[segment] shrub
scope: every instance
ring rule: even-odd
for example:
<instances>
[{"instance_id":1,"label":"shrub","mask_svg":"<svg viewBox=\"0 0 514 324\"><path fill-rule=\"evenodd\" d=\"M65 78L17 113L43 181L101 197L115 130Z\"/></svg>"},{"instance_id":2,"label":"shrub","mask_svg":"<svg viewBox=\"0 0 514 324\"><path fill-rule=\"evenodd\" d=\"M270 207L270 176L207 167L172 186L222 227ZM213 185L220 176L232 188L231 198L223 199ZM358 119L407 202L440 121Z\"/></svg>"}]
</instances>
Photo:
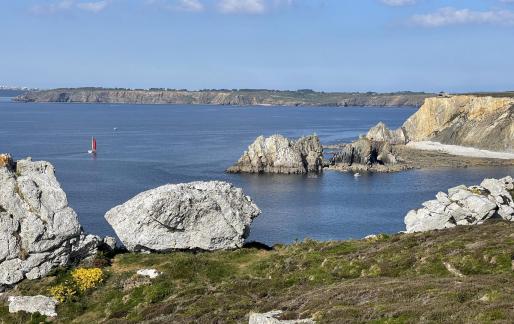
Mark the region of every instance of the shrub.
<instances>
[{"instance_id":1,"label":"shrub","mask_svg":"<svg viewBox=\"0 0 514 324\"><path fill-rule=\"evenodd\" d=\"M61 303L71 299L75 294L76 296L76 291L73 287L69 282L65 282L57 285L49 289L50 294L58 301L61 302Z\"/></svg>"},{"instance_id":2,"label":"shrub","mask_svg":"<svg viewBox=\"0 0 514 324\"><path fill-rule=\"evenodd\" d=\"M71 274L74 282L78 289L83 292L89 289L94 288L104 280L104 274L101 268L78 268L73 270Z\"/></svg>"}]
</instances>

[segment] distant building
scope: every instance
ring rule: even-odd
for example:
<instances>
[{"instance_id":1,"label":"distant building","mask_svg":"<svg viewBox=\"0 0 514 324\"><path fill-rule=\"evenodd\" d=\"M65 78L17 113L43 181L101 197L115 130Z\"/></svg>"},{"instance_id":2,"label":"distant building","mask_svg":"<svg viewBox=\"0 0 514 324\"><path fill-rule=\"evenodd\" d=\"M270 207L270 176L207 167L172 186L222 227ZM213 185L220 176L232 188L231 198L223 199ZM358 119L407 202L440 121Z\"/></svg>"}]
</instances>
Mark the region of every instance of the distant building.
<instances>
[{"instance_id":1,"label":"distant building","mask_svg":"<svg viewBox=\"0 0 514 324\"><path fill-rule=\"evenodd\" d=\"M442 91L443 92L441 92L437 95L440 97L450 97L450 94L447 92Z\"/></svg>"}]
</instances>

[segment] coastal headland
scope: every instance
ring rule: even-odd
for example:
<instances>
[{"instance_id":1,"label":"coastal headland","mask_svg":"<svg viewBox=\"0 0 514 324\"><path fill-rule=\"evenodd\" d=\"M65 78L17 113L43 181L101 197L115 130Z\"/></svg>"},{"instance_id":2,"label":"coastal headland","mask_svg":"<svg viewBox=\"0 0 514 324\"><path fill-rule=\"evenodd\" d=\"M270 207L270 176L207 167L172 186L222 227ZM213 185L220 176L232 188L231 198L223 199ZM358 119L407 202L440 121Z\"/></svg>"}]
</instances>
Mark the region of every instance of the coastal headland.
<instances>
[{"instance_id":1,"label":"coastal headland","mask_svg":"<svg viewBox=\"0 0 514 324\"><path fill-rule=\"evenodd\" d=\"M95 88L64 88L39 91L30 91L14 98L17 102L52 102L75 103L110 103L143 104L192 104L215 105L236 105L243 106L256 105L279 106L333 106L337 107L354 106L392 107L396 106L411 107L419 107L426 98L436 96L436 94L419 92L406 92L383 93L368 92L364 93L356 92L319 92L307 89L294 91L268 90L264 89L204 90L195 91L168 89L117 89Z\"/></svg>"}]
</instances>

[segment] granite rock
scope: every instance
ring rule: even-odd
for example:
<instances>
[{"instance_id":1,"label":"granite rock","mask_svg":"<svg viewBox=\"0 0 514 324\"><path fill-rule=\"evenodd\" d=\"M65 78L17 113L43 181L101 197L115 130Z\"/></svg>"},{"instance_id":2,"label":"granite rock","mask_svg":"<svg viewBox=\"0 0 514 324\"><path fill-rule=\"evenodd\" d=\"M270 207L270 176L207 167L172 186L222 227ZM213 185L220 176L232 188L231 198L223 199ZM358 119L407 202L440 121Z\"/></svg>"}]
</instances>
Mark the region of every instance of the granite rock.
<instances>
[{"instance_id":1,"label":"granite rock","mask_svg":"<svg viewBox=\"0 0 514 324\"><path fill-rule=\"evenodd\" d=\"M125 203L113 208L106 213L105 217L127 249L131 251L143 252L198 249L205 250L232 249L242 247L245 239L249 233L249 227L253 219L260 214L260 210L252 201L250 197L244 195L243 191L226 182L213 181L209 182L197 182L165 185L139 194Z\"/></svg>"},{"instance_id":2,"label":"granite rock","mask_svg":"<svg viewBox=\"0 0 514 324\"><path fill-rule=\"evenodd\" d=\"M287 138L281 135L274 135L267 138L260 136L253 142L243 154L234 166L230 167L226 172L235 173L271 173L294 174L303 174L311 172L317 173L322 171L323 165L323 148L318 137L314 135L303 137L295 141Z\"/></svg>"},{"instance_id":3,"label":"granite rock","mask_svg":"<svg viewBox=\"0 0 514 324\"><path fill-rule=\"evenodd\" d=\"M513 198L508 191L513 183L511 176L500 179L485 179L480 186L473 186L467 187L462 185L448 189L448 194L440 192L436 195L436 199L424 202L422 208L409 211L405 218L406 228L407 232L415 232L454 227L458 225L470 225L481 224L486 220L495 217L500 217L511 222L514 218L514 203Z\"/></svg>"},{"instance_id":4,"label":"granite rock","mask_svg":"<svg viewBox=\"0 0 514 324\"><path fill-rule=\"evenodd\" d=\"M22 311L29 313L38 313L45 316L53 317L57 316L56 310L57 302L55 299L45 296L40 295L36 296L11 296L8 298L9 306L9 313L16 313Z\"/></svg>"},{"instance_id":5,"label":"granite rock","mask_svg":"<svg viewBox=\"0 0 514 324\"><path fill-rule=\"evenodd\" d=\"M24 279L36 279L46 275L53 268L67 265L83 258L91 256L86 250L80 249L84 244L85 235L82 230L75 212L68 204L67 198L55 176L55 170L50 163L43 161L34 162L30 159L20 160L15 163L9 158L1 158L4 162L0 169L0 289L5 289ZM75 253L80 250L80 255Z\"/></svg>"}]
</instances>

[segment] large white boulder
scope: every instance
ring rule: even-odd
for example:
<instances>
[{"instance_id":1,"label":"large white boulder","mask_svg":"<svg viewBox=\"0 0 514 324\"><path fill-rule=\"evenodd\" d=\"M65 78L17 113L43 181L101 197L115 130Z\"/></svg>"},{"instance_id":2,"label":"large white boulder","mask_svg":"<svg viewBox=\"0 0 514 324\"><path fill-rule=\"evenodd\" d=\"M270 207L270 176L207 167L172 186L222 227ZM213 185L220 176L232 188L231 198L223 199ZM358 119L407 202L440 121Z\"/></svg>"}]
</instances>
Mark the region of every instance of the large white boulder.
<instances>
[{"instance_id":1,"label":"large white boulder","mask_svg":"<svg viewBox=\"0 0 514 324\"><path fill-rule=\"evenodd\" d=\"M405 217L406 232L417 232L454 227L458 225L468 225L481 224L486 220L493 217L499 217L510 221L514 220L514 202L512 197L508 190L513 190L514 186L512 177L506 177L501 179L485 179L480 186L475 186L467 187L462 185L448 189L448 194L441 192L436 195L436 199L424 202L422 208L409 211Z\"/></svg>"},{"instance_id":2,"label":"large white boulder","mask_svg":"<svg viewBox=\"0 0 514 324\"><path fill-rule=\"evenodd\" d=\"M249 227L253 219L260 214L260 210L243 191L226 182L212 181L210 182L197 182L165 185L139 194L125 203L113 208L106 213L105 217L127 249L131 251L166 251L180 249L199 249L206 250L229 249L241 247L249 233Z\"/></svg>"},{"instance_id":3,"label":"large white boulder","mask_svg":"<svg viewBox=\"0 0 514 324\"><path fill-rule=\"evenodd\" d=\"M38 313L46 316L53 317L57 316L56 309L57 301L52 298L40 295L36 296L11 296L8 298L9 306L9 313L16 313L22 311L29 313Z\"/></svg>"},{"instance_id":4,"label":"large white boulder","mask_svg":"<svg viewBox=\"0 0 514 324\"><path fill-rule=\"evenodd\" d=\"M54 267L67 265L81 258L88 257L95 251L96 245L92 244L83 245L82 238L86 237L82 232L77 216L74 210L68 206L67 198L55 176L54 168L50 163L43 161L34 162L30 159L20 160L16 164L8 154L2 154L0 160L0 291L26 278L31 279L36 279L46 275Z\"/></svg>"},{"instance_id":5,"label":"large white boulder","mask_svg":"<svg viewBox=\"0 0 514 324\"><path fill-rule=\"evenodd\" d=\"M312 319L288 320L280 320L279 317L283 312L279 310L272 311L265 313L250 313L249 320L249 324L316 324Z\"/></svg>"}]
</instances>

